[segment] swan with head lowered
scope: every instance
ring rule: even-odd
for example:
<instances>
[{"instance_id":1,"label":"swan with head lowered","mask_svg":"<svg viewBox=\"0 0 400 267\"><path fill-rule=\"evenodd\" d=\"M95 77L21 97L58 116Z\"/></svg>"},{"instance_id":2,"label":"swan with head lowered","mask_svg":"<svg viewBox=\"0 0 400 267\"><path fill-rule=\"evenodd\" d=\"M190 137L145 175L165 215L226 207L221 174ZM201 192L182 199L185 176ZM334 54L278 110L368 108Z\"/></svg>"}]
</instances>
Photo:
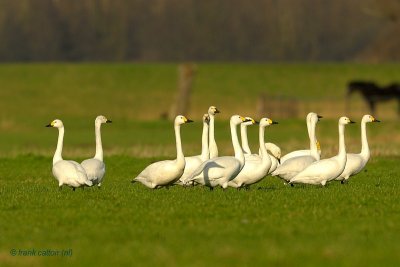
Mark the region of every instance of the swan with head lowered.
<instances>
[{"instance_id":1,"label":"swan with head lowered","mask_svg":"<svg viewBox=\"0 0 400 267\"><path fill-rule=\"evenodd\" d=\"M218 157L218 148L215 139L215 131L214 127L215 115L221 112L214 106L210 106L208 110L209 120L210 118L209 125L209 153L210 159Z\"/></svg>"},{"instance_id":2,"label":"swan with head lowered","mask_svg":"<svg viewBox=\"0 0 400 267\"><path fill-rule=\"evenodd\" d=\"M188 157L185 157L185 163L186 161L185 168L183 174L176 183L176 184L183 185L183 182L186 181L195 170L199 167L201 163L209 159L208 137L209 127L209 115L204 113L203 117L203 121L202 142L202 151L200 155Z\"/></svg>"},{"instance_id":3,"label":"swan with head lowered","mask_svg":"<svg viewBox=\"0 0 400 267\"><path fill-rule=\"evenodd\" d=\"M310 149L308 150L297 150L289 153L280 158L280 164L282 164L288 159L300 156L306 156L311 155L311 145L312 143L317 144L317 150L320 156L321 152L319 143L316 138L315 130L316 128L316 124L319 120L312 119L316 116L320 119L323 118L323 117L313 112L310 112L306 117L307 130L308 132L310 143Z\"/></svg>"},{"instance_id":4,"label":"swan with head lowered","mask_svg":"<svg viewBox=\"0 0 400 267\"><path fill-rule=\"evenodd\" d=\"M316 124L320 118L316 113L311 113L310 118L310 127L311 125L310 132L310 155L306 155L294 157L289 159L282 163L277 168L272 174L274 176L278 176L286 181L288 181L312 163L319 160L320 158L315 140L315 128Z\"/></svg>"},{"instance_id":5,"label":"swan with head lowered","mask_svg":"<svg viewBox=\"0 0 400 267\"><path fill-rule=\"evenodd\" d=\"M260 147L261 155L255 155L252 160L245 160L244 166L240 172L233 180L229 181L228 185L232 187L239 188L253 184L258 182L266 176L270 168L272 163L269 155L268 155L264 140L265 128L270 125L278 123L266 118L262 118L259 123L259 143ZM254 159L258 156L258 160Z\"/></svg>"},{"instance_id":6,"label":"swan with head lowered","mask_svg":"<svg viewBox=\"0 0 400 267\"><path fill-rule=\"evenodd\" d=\"M370 157L370 152L367 137L366 128L366 124L372 122L381 122L370 115L364 115L361 122L361 138L362 148L360 153L356 154L348 153L347 158L346 165L344 171L335 180L341 181L342 184L346 182L349 178L349 177L359 173L363 169L367 163Z\"/></svg>"},{"instance_id":7,"label":"swan with head lowered","mask_svg":"<svg viewBox=\"0 0 400 267\"><path fill-rule=\"evenodd\" d=\"M158 188L172 184L180 178L184 172L185 164L185 159L182 148L180 130L181 125L192 121L181 115L177 115L174 121L174 126L176 143L177 157L175 160L166 160L153 163L146 167L137 177L132 180L132 183L139 182L148 187L153 189Z\"/></svg>"},{"instance_id":8,"label":"swan with head lowered","mask_svg":"<svg viewBox=\"0 0 400 267\"><path fill-rule=\"evenodd\" d=\"M236 176L240 171L243 168L245 160L243 152L238 139L237 130L237 126L242 123L247 121L244 117L237 115L233 115L230 120L230 126L232 142L235 154L235 156L226 156L210 159L202 163L191 176L190 178L185 181L185 185L189 185L193 180L193 182L207 186L211 189L218 185L225 189L228 187L228 182L236 177Z\"/></svg>"},{"instance_id":9,"label":"swan with head lowered","mask_svg":"<svg viewBox=\"0 0 400 267\"><path fill-rule=\"evenodd\" d=\"M53 163L52 172L54 176L58 181L60 189L64 185L71 186L75 191L75 188L83 186L92 186L92 182L88 178L84 169L80 164L74 161L70 160L64 160L62 157L63 142L64 134L64 126L62 120L56 119L49 124L45 127L52 127L57 128L59 132L57 146L55 153L53 157Z\"/></svg>"},{"instance_id":10,"label":"swan with head lowered","mask_svg":"<svg viewBox=\"0 0 400 267\"><path fill-rule=\"evenodd\" d=\"M346 124L355 123L347 117L341 117L338 124L339 132L339 151L337 155L333 157L326 159L320 160L313 163L306 168L291 179L290 180L289 184L300 183L317 185L321 184L323 187L328 182L338 177L342 173L345 168L347 159L345 141L344 133Z\"/></svg>"},{"instance_id":11,"label":"swan with head lowered","mask_svg":"<svg viewBox=\"0 0 400 267\"><path fill-rule=\"evenodd\" d=\"M101 124L106 123L111 123L112 121L108 119L104 116L101 115L96 117L95 122L95 130L96 152L94 158L87 159L82 161L81 165L85 170L88 178L93 184L97 184L99 188L102 183L105 172L105 165L103 161L103 152L100 127L101 129Z\"/></svg>"}]
</instances>

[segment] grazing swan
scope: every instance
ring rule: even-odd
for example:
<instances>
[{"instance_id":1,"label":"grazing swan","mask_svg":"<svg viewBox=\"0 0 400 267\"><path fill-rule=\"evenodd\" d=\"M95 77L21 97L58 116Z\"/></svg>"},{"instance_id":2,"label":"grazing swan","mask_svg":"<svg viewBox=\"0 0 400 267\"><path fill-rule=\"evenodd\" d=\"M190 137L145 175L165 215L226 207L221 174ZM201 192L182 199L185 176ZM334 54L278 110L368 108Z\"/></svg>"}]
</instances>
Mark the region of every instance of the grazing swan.
<instances>
[{"instance_id":1,"label":"grazing swan","mask_svg":"<svg viewBox=\"0 0 400 267\"><path fill-rule=\"evenodd\" d=\"M346 155L345 139L344 137L345 125L351 123L355 123L346 117L341 117L338 124L339 128L339 151L338 155L327 159L320 160L315 162L310 165L305 169L290 180L289 184L298 183L312 184L316 185L321 184L323 187L328 182L338 177L342 173L345 168L347 156Z\"/></svg>"},{"instance_id":2,"label":"grazing swan","mask_svg":"<svg viewBox=\"0 0 400 267\"><path fill-rule=\"evenodd\" d=\"M216 142L214 133L215 133L214 127L214 123L215 115L221 112L214 106L210 106L208 110L209 118L210 116L209 129L209 147L210 159L218 157L218 150Z\"/></svg>"},{"instance_id":3,"label":"grazing swan","mask_svg":"<svg viewBox=\"0 0 400 267\"><path fill-rule=\"evenodd\" d=\"M269 156L271 160L271 166L268 172L268 174L269 174L276 170L280 163L281 153L281 149L276 145L272 143L267 142L265 145L266 149L271 153L268 153ZM261 149L259 152L260 156L261 154Z\"/></svg>"},{"instance_id":4,"label":"grazing swan","mask_svg":"<svg viewBox=\"0 0 400 267\"><path fill-rule=\"evenodd\" d=\"M193 182L208 186L211 189L219 184L222 188L226 189L229 181L236 177L236 176L244 166L244 155L238 139L237 130L237 125L247 121L244 117L237 115L233 115L230 120L230 127L233 147L234 147L235 156L226 156L210 159L202 163L192 175L188 180L187 178L185 185L189 185L192 180Z\"/></svg>"},{"instance_id":5,"label":"grazing swan","mask_svg":"<svg viewBox=\"0 0 400 267\"><path fill-rule=\"evenodd\" d=\"M370 115L364 115L361 122L361 138L362 146L361 153L357 154L353 154L347 153L347 159L345 168L338 178L334 179L341 181L342 184L349 179L349 177L359 173L363 169L367 163L370 157L370 152L367 139L366 124L370 122L381 122Z\"/></svg>"},{"instance_id":6,"label":"grazing swan","mask_svg":"<svg viewBox=\"0 0 400 267\"><path fill-rule=\"evenodd\" d=\"M175 119L174 126L176 142L177 158L174 160L166 160L153 163L146 167L137 177L133 179L132 183L136 182L140 182L144 185L150 188L158 188L163 186L167 186L173 183L179 179L182 175L184 171L185 165L185 160L182 148L180 132L180 125L192 122L192 120L188 120L185 116L179 115Z\"/></svg>"},{"instance_id":7,"label":"grazing swan","mask_svg":"<svg viewBox=\"0 0 400 267\"><path fill-rule=\"evenodd\" d=\"M317 113L309 112L306 118L307 128L307 129L310 141L310 148L312 143L317 143L317 146L319 155L321 155L321 151L320 148L319 143L316 138L315 132L316 124L319 120L320 119L324 117L321 116L316 114ZM297 150L289 153L283 156L280 160L280 164L282 164L287 160L294 157L311 155L311 149L309 150ZM317 116L318 120L312 119L312 118L316 116Z\"/></svg>"},{"instance_id":8,"label":"grazing swan","mask_svg":"<svg viewBox=\"0 0 400 267\"><path fill-rule=\"evenodd\" d=\"M247 155L251 155L252 154L248 143L247 130L247 126L258 124L255 120L250 117L245 117L246 120L248 120L247 122L243 123L240 125L241 133L241 141L243 152L246 158Z\"/></svg>"},{"instance_id":9,"label":"grazing swan","mask_svg":"<svg viewBox=\"0 0 400 267\"><path fill-rule=\"evenodd\" d=\"M289 159L282 163L277 168L272 174L274 176L278 176L284 180L288 181L312 163L319 160L320 156L317 150L317 146L315 140L315 126L317 122L320 118L317 114L311 113L309 120L311 126L310 131L310 155L306 155L294 157Z\"/></svg>"},{"instance_id":10,"label":"grazing swan","mask_svg":"<svg viewBox=\"0 0 400 267\"><path fill-rule=\"evenodd\" d=\"M74 161L68 160L63 160L62 155L63 144L64 132L64 126L61 120L57 119L45 126L50 127L58 128L59 133L58 138L57 147L55 153L53 157L53 165L52 172L55 178L58 180L60 189L61 189L62 185L66 185L72 187L75 192L75 188L87 185L88 186L92 186L92 182L88 178L84 169L80 164Z\"/></svg>"},{"instance_id":11,"label":"grazing swan","mask_svg":"<svg viewBox=\"0 0 400 267\"><path fill-rule=\"evenodd\" d=\"M84 160L81 164L85 170L88 178L93 184L97 184L100 188L105 172L105 165L103 161L103 152L101 136L100 128L102 123L111 123L112 121L101 115L96 117L95 122L95 132L96 148L96 152L94 158Z\"/></svg>"},{"instance_id":12,"label":"grazing swan","mask_svg":"<svg viewBox=\"0 0 400 267\"><path fill-rule=\"evenodd\" d=\"M258 160L253 159L251 160L245 160L244 166L240 172L233 180L229 181L228 185L232 187L238 188L256 183L266 176L271 166L271 161L270 157L267 152L264 139L265 129L268 126L272 124L278 124L267 118L262 118L259 123L259 143L261 152L261 156L257 155Z\"/></svg>"},{"instance_id":13,"label":"grazing swan","mask_svg":"<svg viewBox=\"0 0 400 267\"><path fill-rule=\"evenodd\" d=\"M189 157L185 157L185 163L186 161L184 172L182 176L180 178L176 183L176 184L183 185L184 183L190 176L200 165L203 162L209 159L208 135L209 127L209 115L204 113L203 117L203 121L202 142L202 150L201 155L193 156Z\"/></svg>"}]
</instances>

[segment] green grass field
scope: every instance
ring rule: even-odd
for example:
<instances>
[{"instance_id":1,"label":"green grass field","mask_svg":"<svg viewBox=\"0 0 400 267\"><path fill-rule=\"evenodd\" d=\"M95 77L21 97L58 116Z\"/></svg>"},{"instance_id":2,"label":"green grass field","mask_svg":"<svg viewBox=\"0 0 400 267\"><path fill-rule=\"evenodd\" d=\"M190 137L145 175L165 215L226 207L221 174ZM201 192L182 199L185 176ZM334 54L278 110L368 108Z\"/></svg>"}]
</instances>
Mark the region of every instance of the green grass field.
<instances>
[{"instance_id":1,"label":"green grass field","mask_svg":"<svg viewBox=\"0 0 400 267\"><path fill-rule=\"evenodd\" d=\"M0 266L158 266L398 266L400 245L400 182L399 177L400 127L397 119L388 118L379 110L378 117L383 123L367 125L372 157L365 170L345 184L331 183L325 188L310 186L286 187L279 179L268 177L247 191L234 189L210 191L203 187L150 190L139 184L130 185L130 180L152 161L175 157L172 122L158 120L160 114L167 110L174 96L176 84L176 64L8 64L0 66L0 236ZM199 64L189 117L198 123L182 126L183 147L187 155L200 154L201 116L212 103L223 110L216 122L216 137L221 154L232 154L227 118L234 113L253 116L257 92L270 87L273 94L296 95L305 102L328 96L337 99L343 97L345 81L355 78L374 79L384 83L398 79L399 65L313 64L273 65ZM66 129L63 154L66 159L81 160L94 155L94 118L101 113L113 120L113 124L101 126L107 171L103 187L79 189L74 192L68 188L59 189L51 173L51 160L56 146L57 130L43 127L54 118L63 119ZM279 145L284 153L307 146L305 122L298 118L273 118L281 123L266 130L266 139ZM325 158L337 152L337 120L328 116L318 124L317 135ZM360 150L359 124L346 127L346 141L349 152ZM31 249L72 251L72 256L22 256L17 253ZM254 151L257 147L257 128L249 128L250 145ZM337 118L343 114L343 110L337 110ZM320 91L321 86L331 90ZM13 248L18 255L12 257Z\"/></svg>"}]
</instances>

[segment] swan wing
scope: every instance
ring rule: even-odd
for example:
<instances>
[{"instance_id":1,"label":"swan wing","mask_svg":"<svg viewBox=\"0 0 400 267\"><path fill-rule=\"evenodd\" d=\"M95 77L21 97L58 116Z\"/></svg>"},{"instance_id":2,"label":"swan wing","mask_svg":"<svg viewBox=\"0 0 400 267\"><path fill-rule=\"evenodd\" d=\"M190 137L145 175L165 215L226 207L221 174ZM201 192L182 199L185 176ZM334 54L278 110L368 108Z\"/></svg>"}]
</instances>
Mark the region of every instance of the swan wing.
<instances>
[{"instance_id":1,"label":"swan wing","mask_svg":"<svg viewBox=\"0 0 400 267\"><path fill-rule=\"evenodd\" d=\"M88 159L83 161L81 164L84 169L86 172L88 179L92 181L92 182L101 183L101 181L105 173L105 166L104 162L94 158L90 159Z\"/></svg>"},{"instance_id":2,"label":"swan wing","mask_svg":"<svg viewBox=\"0 0 400 267\"><path fill-rule=\"evenodd\" d=\"M300 182L314 184L318 184L324 181L328 181L335 178L339 175L338 170L340 171L340 165L336 157L326 159L315 162L309 166L290 180L290 182Z\"/></svg>"}]
</instances>

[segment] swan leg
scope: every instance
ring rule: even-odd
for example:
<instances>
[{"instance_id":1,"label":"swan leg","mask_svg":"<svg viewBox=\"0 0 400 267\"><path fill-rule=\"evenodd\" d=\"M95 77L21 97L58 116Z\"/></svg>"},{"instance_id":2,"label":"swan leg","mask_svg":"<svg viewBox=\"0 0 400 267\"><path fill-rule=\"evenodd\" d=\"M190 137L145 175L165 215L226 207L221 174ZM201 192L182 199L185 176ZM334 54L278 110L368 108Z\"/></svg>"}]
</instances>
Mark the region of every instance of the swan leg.
<instances>
[{"instance_id":1,"label":"swan leg","mask_svg":"<svg viewBox=\"0 0 400 267\"><path fill-rule=\"evenodd\" d=\"M74 187L72 187L72 189L74 192L76 188Z\"/></svg>"}]
</instances>

